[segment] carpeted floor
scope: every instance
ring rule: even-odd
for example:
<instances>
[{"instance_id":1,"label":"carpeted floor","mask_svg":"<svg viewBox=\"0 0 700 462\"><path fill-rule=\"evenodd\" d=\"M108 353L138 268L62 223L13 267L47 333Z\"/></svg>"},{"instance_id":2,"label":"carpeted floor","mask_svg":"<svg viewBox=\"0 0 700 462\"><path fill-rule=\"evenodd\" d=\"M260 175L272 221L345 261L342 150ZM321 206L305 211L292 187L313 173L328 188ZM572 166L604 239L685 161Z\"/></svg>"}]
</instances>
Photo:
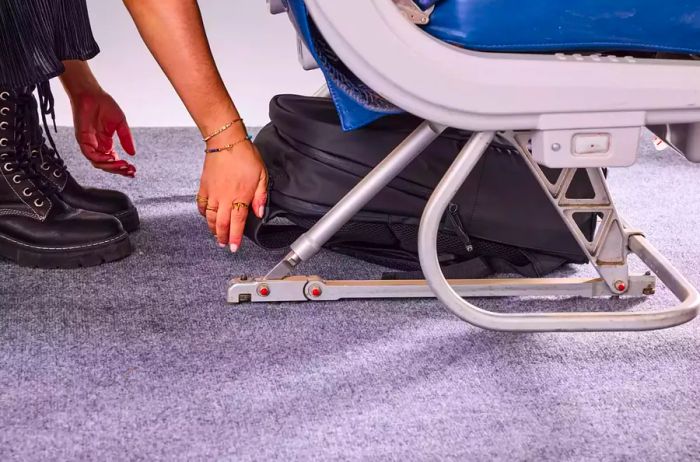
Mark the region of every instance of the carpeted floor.
<instances>
[{"instance_id":1,"label":"carpeted floor","mask_svg":"<svg viewBox=\"0 0 700 462\"><path fill-rule=\"evenodd\" d=\"M194 199L202 157L195 131L184 129L138 129L137 179L110 178L92 169L75 151L70 131L63 128L57 139L76 177L86 183L123 189L133 197L142 215L143 229L132 237L138 250L125 261L90 269L65 271L28 270L0 262L0 460L512 460L697 460L700 449L700 320L675 329L651 333L555 334L519 335L484 331L461 322L434 301L354 301L331 304L226 305L224 295L227 279L235 274L261 274L279 259L282 253L266 254L248 245L236 256L219 249L195 210ZM611 185L623 214L646 233L695 284L700 285L700 166L690 164L668 152L658 153L647 144L637 167L611 171ZM375 277L381 269L325 252L301 270L331 277ZM591 308L612 309L612 301L529 300L519 309ZM673 303L664 289L646 302L622 301L625 309L648 309ZM491 310L512 300L478 300ZM591 274L587 268L567 268L562 274Z\"/></svg>"}]
</instances>

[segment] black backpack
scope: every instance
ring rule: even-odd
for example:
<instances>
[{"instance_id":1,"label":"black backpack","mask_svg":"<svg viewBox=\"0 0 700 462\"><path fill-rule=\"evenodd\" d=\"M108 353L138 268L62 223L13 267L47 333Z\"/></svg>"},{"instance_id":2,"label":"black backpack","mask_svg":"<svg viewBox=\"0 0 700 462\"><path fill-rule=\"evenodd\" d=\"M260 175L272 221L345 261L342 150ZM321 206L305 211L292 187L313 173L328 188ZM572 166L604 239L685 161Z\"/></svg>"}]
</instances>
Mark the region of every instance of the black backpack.
<instances>
[{"instance_id":1,"label":"black backpack","mask_svg":"<svg viewBox=\"0 0 700 462\"><path fill-rule=\"evenodd\" d=\"M261 247L270 249L286 247L308 229L412 131L420 124L421 120L408 114L387 116L359 130L345 132L341 129L335 108L329 99L280 94L271 100L270 107L271 122L254 138L270 173L270 187L267 214L263 222L250 215L245 234ZM505 144L493 143L451 203L438 236L438 253L445 275L450 278L476 278L504 272L534 277L541 276L567 263L584 263L587 259L523 160L514 148ZM421 278L417 249L417 232L422 211L432 191L471 134L464 131L448 130L433 143L326 244L327 249L402 271L384 274L385 278ZM569 197L591 197L592 190L588 176L582 170L574 181ZM598 217L591 215L577 217L584 234L590 238L594 232ZM548 177L557 178L558 171L545 169Z\"/></svg>"}]
</instances>

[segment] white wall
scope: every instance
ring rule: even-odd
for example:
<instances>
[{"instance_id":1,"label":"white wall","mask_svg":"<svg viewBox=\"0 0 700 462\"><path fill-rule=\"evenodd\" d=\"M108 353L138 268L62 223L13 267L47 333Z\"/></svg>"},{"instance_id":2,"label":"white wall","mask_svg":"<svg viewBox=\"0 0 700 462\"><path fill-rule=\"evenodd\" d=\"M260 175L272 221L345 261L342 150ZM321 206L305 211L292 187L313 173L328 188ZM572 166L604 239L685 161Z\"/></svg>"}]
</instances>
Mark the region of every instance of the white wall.
<instances>
[{"instance_id":1,"label":"white wall","mask_svg":"<svg viewBox=\"0 0 700 462\"><path fill-rule=\"evenodd\" d=\"M265 0L200 0L200 6L214 55L225 82L239 110L249 126L261 126L268 121L267 109L270 98L279 93L312 94L323 82L319 71L306 72L297 64L295 35L286 15L269 15ZM131 126L190 126L194 125L171 86L141 40L121 0L88 0L93 32L102 51L90 63L101 84L117 101L124 111ZM69 104L59 82L54 79L52 86L56 99L57 124L72 125Z\"/></svg>"}]
</instances>

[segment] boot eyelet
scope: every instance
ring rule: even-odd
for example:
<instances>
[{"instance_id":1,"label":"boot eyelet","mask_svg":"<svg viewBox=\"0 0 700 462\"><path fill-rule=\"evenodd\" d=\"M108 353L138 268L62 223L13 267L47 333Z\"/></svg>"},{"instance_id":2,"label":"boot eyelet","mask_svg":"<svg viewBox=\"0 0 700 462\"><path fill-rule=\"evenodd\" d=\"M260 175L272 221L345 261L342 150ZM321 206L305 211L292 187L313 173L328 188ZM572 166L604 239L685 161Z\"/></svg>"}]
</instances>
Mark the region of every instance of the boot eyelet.
<instances>
[{"instance_id":1,"label":"boot eyelet","mask_svg":"<svg viewBox=\"0 0 700 462\"><path fill-rule=\"evenodd\" d=\"M6 99L11 95L7 92L4 92L0 93L0 100L4 101L8 100Z\"/></svg>"},{"instance_id":2,"label":"boot eyelet","mask_svg":"<svg viewBox=\"0 0 700 462\"><path fill-rule=\"evenodd\" d=\"M0 108L0 115L4 115L3 116L8 114L10 110L8 107L4 107Z\"/></svg>"},{"instance_id":3,"label":"boot eyelet","mask_svg":"<svg viewBox=\"0 0 700 462\"><path fill-rule=\"evenodd\" d=\"M7 158L9 154L7 153L3 153L1 154L0 155L0 159L4 159Z\"/></svg>"},{"instance_id":4,"label":"boot eyelet","mask_svg":"<svg viewBox=\"0 0 700 462\"><path fill-rule=\"evenodd\" d=\"M9 173L14 171L14 169L10 169L10 168L12 165L12 163L8 162L9 163L5 163L3 167L4 167L5 171Z\"/></svg>"},{"instance_id":5,"label":"boot eyelet","mask_svg":"<svg viewBox=\"0 0 700 462\"><path fill-rule=\"evenodd\" d=\"M43 162L40 166L41 169L46 171L50 169L50 167L47 162Z\"/></svg>"},{"instance_id":6,"label":"boot eyelet","mask_svg":"<svg viewBox=\"0 0 700 462\"><path fill-rule=\"evenodd\" d=\"M6 138L0 138L0 147L4 147L8 145L9 140Z\"/></svg>"},{"instance_id":7,"label":"boot eyelet","mask_svg":"<svg viewBox=\"0 0 700 462\"><path fill-rule=\"evenodd\" d=\"M62 172L61 172L57 170L56 170L53 172L53 176L57 178L60 178L62 176Z\"/></svg>"},{"instance_id":8,"label":"boot eyelet","mask_svg":"<svg viewBox=\"0 0 700 462\"><path fill-rule=\"evenodd\" d=\"M7 122L0 122L0 129L2 130L6 130L8 125L10 124Z\"/></svg>"},{"instance_id":9,"label":"boot eyelet","mask_svg":"<svg viewBox=\"0 0 700 462\"><path fill-rule=\"evenodd\" d=\"M20 175L15 175L12 177L12 181L16 184L19 184L21 181Z\"/></svg>"},{"instance_id":10,"label":"boot eyelet","mask_svg":"<svg viewBox=\"0 0 700 462\"><path fill-rule=\"evenodd\" d=\"M42 207L44 205L44 201L40 199L35 199L34 201L34 205L37 207Z\"/></svg>"},{"instance_id":11,"label":"boot eyelet","mask_svg":"<svg viewBox=\"0 0 700 462\"><path fill-rule=\"evenodd\" d=\"M22 193L25 197L29 197L33 194L29 192L28 192L30 188L25 188L22 192Z\"/></svg>"}]
</instances>

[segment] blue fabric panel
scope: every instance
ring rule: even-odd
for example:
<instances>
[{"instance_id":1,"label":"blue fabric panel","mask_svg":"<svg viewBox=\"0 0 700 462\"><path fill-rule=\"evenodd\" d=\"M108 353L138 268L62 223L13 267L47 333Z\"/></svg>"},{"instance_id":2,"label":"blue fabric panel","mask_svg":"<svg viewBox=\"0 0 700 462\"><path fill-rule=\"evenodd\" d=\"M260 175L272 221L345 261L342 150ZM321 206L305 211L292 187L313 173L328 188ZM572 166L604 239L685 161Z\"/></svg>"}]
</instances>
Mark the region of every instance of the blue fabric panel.
<instances>
[{"instance_id":1,"label":"blue fabric panel","mask_svg":"<svg viewBox=\"0 0 700 462\"><path fill-rule=\"evenodd\" d=\"M700 0L529 0L525 3L521 0L439 0L426 31L440 39L470 49L497 51L636 51L694 53L700 52Z\"/></svg>"},{"instance_id":2,"label":"blue fabric panel","mask_svg":"<svg viewBox=\"0 0 700 462\"><path fill-rule=\"evenodd\" d=\"M348 131L361 127L388 114L401 112L401 110L379 96L354 75L338 58L309 19L305 5L303 0L288 0L288 6L304 40L324 75L332 98L337 109L343 130Z\"/></svg>"}]
</instances>

